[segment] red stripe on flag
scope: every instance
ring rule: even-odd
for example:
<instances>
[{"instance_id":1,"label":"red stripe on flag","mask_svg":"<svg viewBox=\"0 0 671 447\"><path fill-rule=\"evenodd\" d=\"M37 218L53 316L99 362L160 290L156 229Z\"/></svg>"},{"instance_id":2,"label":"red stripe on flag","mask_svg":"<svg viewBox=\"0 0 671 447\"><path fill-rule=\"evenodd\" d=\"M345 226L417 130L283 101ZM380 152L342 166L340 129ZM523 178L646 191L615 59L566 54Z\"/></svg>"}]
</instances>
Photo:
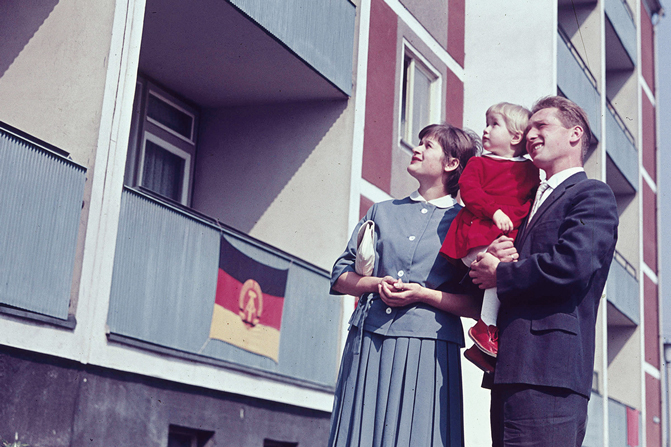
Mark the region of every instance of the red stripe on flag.
<instances>
[{"instance_id":1,"label":"red stripe on flag","mask_svg":"<svg viewBox=\"0 0 671 447\"><path fill-rule=\"evenodd\" d=\"M243 290L243 283L237 280L221 269L218 269L218 280L216 294L215 303L236 314L241 313L240 304L240 295ZM258 316L258 323L267 326L280 330L281 326L284 297L280 297L264 293L262 289L262 300L261 304L255 302L252 307L257 310L261 305L261 315Z\"/></svg>"}]
</instances>

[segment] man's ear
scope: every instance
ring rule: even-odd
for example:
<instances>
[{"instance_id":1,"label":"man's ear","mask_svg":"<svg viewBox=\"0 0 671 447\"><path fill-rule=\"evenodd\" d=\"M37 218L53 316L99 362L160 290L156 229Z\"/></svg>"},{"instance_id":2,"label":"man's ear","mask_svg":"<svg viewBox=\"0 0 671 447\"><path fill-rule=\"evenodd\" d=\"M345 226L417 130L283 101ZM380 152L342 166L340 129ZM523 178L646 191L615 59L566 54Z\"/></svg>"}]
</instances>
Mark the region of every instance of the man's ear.
<instances>
[{"instance_id":1,"label":"man's ear","mask_svg":"<svg viewBox=\"0 0 671 447\"><path fill-rule=\"evenodd\" d=\"M519 144L523 141L524 137L524 133L519 131L514 133L511 142L511 146L514 146Z\"/></svg>"},{"instance_id":2,"label":"man's ear","mask_svg":"<svg viewBox=\"0 0 671 447\"><path fill-rule=\"evenodd\" d=\"M450 172L455 170L459 167L460 163L458 159L450 157L444 164L444 171L446 172Z\"/></svg>"},{"instance_id":3,"label":"man's ear","mask_svg":"<svg viewBox=\"0 0 671 447\"><path fill-rule=\"evenodd\" d=\"M580 144L581 139L584 133L584 129L581 126L578 125L574 126L570 129L570 134L569 141L573 144Z\"/></svg>"}]
</instances>

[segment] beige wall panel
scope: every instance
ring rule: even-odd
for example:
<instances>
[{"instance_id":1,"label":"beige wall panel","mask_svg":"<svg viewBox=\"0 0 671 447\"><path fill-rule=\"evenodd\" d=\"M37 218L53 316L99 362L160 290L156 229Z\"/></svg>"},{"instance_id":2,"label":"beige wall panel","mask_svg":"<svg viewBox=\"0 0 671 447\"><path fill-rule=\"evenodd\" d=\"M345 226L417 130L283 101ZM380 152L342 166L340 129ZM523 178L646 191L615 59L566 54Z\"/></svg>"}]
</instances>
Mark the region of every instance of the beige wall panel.
<instances>
[{"instance_id":1,"label":"beige wall panel","mask_svg":"<svg viewBox=\"0 0 671 447\"><path fill-rule=\"evenodd\" d=\"M0 6L0 66L0 120L71 153L73 160L90 168L93 163L98 134L115 2L111 1L69 0L51 0L39 1L6 0Z\"/></svg>"}]
</instances>

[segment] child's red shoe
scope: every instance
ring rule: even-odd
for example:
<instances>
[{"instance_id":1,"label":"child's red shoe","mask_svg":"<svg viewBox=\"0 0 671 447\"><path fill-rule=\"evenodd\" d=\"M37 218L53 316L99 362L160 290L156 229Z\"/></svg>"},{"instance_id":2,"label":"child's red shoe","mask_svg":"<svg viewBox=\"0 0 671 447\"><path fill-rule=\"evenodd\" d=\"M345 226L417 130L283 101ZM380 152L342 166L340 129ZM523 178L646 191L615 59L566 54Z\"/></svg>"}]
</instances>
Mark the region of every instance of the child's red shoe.
<instances>
[{"instance_id":1,"label":"child's red shoe","mask_svg":"<svg viewBox=\"0 0 671 447\"><path fill-rule=\"evenodd\" d=\"M471 338L479 349L486 354L492 357L497 357L498 351L498 328L492 325L488 326L480 319L475 325L469 329L468 333Z\"/></svg>"},{"instance_id":2,"label":"child's red shoe","mask_svg":"<svg viewBox=\"0 0 671 447\"><path fill-rule=\"evenodd\" d=\"M484 354L476 345L474 345L464 351L464 355L466 359L467 359L484 372L490 374L494 373L496 360L492 357Z\"/></svg>"}]
</instances>

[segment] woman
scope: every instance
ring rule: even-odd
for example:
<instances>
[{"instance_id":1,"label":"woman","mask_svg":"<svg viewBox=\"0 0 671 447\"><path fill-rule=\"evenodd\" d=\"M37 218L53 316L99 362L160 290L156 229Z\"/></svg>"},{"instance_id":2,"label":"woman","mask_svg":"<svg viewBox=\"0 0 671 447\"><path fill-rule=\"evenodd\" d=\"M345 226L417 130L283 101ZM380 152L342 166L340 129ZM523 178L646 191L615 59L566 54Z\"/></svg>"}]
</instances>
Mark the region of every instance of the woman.
<instances>
[{"instance_id":1,"label":"woman","mask_svg":"<svg viewBox=\"0 0 671 447\"><path fill-rule=\"evenodd\" d=\"M451 222L461 208L456 202L459 177L467 161L479 150L479 140L474 135L448 125L430 125L420 132L420 145L413 150L413 156L407 171L419 181L419 189L409 197L375 204L358 225L345 251L336 261L331 277L332 293L347 294L361 297L350 323L350 331L345 347L334 400L329 446L347 447L390 446L463 446L461 373L459 349L464 343L460 316L478 317L479 301L465 294L458 294L460 276L455 267L437 254ZM374 276L359 276L354 269L358 228L367 220L374 220L376 258Z\"/></svg>"}]
</instances>

